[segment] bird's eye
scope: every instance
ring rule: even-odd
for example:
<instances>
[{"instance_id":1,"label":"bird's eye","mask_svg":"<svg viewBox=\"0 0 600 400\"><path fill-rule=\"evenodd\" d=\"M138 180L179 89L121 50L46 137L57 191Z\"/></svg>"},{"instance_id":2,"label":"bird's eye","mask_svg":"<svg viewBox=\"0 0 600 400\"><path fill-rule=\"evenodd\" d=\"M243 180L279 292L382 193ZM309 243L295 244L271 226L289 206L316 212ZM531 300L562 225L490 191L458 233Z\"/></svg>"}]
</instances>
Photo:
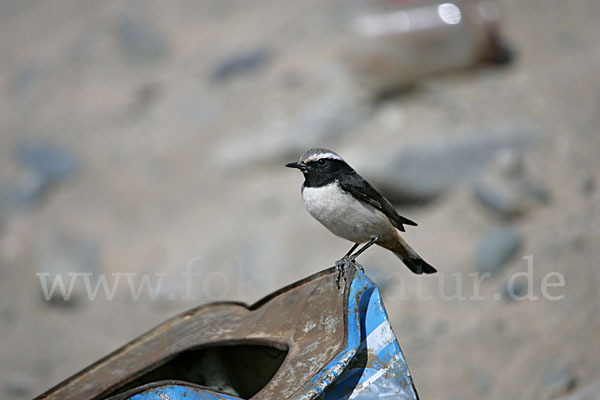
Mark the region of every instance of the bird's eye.
<instances>
[{"instance_id":1,"label":"bird's eye","mask_svg":"<svg viewBox=\"0 0 600 400\"><path fill-rule=\"evenodd\" d=\"M318 161L318 165L322 166L326 165L327 162L326 159L319 159Z\"/></svg>"}]
</instances>

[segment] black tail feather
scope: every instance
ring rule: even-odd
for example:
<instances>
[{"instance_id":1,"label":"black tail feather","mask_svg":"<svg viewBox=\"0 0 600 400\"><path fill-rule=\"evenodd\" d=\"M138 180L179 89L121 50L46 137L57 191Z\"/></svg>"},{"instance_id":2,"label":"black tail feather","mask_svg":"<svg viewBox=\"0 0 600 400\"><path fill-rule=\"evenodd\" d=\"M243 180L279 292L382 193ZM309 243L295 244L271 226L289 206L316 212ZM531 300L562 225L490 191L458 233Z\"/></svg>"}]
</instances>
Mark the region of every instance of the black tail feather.
<instances>
[{"instance_id":1,"label":"black tail feather","mask_svg":"<svg viewBox=\"0 0 600 400\"><path fill-rule=\"evenodd\" d=\"M408 268L414 273L419 275L424 274L432 274L438 272L435 268L419 257L402 257L401 259Z\"/></svg>"}]
</instances>

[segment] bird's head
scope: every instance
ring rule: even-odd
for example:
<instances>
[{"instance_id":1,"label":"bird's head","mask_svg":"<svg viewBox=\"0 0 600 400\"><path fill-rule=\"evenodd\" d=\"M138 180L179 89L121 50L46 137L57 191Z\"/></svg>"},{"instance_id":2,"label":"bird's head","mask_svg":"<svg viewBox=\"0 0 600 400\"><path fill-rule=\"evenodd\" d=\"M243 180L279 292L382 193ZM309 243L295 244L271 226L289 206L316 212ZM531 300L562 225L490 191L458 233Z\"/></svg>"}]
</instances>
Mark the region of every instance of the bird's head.
<instances>
[{"instance_id":1,"label":"bird's head","mask_svg":"<svg viewBox=\"0 0 600 400\"><path fill-rule=\"evenodd\" d=\"M354 170L345 162L341 156L331 150L319 148L313 148L308 150L300 157L299 161L286 164L286 167L299 169L304 175L306 179L315 180L333 180L339 173L350 172Z\"/></svg>"}]
</instances>

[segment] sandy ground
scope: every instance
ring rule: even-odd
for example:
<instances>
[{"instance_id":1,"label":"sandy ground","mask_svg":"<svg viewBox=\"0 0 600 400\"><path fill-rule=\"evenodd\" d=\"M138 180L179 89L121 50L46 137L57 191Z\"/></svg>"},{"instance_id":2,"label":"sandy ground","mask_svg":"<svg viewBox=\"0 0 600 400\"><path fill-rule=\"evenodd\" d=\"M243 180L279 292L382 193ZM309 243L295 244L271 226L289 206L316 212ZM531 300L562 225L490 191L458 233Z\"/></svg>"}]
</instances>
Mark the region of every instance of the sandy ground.
<instances>
[{"instance_id":1,"label":"sandy ground","mask_svg":"<svg viewBox=\"0 0 600 400\"><path fill-rule=\"evenodd\" d=\"M600 359L599 191L594 190L600 161L600 50L600 3L596 0L501 0L504 34L517 52L516 61L508 67L478 69L461 74L424 79L414 90L366 107L338 58L346 5L340 1L271 2L263 1L142 2L88 1L35 2L14 0L0 3L0 398L13 399L31 398L171 316L202 303L225 299L252 302L278 288L327 267L350 246L330 234L304 212L299 193L301 175L282 166L310 146L328 146L343 154L351 164L362 165L381 152L429 147L465 138L534 133L536 141L522 156L521 169L544 190L544 197L510 218L493 216L475 198L470 184L460 180L433 201L399 205L400 212L420 223L405 237L441 274L418 280L387 251L375 249L360 257L368 275L380 284L392 323L423 399L542 399L582 393L597 382ZM70 301L45 301L38 272L108 274L136 273L135 280L166 274L155 300L145 293L135 300L124 282L110 299L101 293L91 302L79 283ZM477 272L481 239L500 224L519 237L511 258L480 286L481 299L474 299L471 274ZM512 301L503 294L512 274L529 271L525 256L531 256L533 300ZM546 275L556 271L565 283L547 291L563 299L551 301L541 290ZM202 273L190 292L180 276L188 266ZM246 61L238 72L217 69L234 56ZM468 299L444 297L461 291Z\"/></svg>"}]
</instances>

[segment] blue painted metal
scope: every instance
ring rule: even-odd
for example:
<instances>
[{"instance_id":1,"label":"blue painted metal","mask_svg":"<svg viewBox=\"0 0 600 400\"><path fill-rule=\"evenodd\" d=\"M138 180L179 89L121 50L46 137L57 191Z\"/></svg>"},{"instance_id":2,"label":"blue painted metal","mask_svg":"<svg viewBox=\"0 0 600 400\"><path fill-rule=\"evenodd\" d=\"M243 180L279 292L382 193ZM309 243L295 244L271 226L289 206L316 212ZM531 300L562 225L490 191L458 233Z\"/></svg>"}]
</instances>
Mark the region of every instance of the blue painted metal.
<instances>
[{"instance_id":1,"label":"blue painted metal","mask_svg":"<svg viewBox=\"0 0 600 400\"><path fill-rule=\"evenodd\" d=\"M418 396L405 360L391 327L377 287L365 274L357 270L349 286L347 309L347 341L345 347L323 368L315 374L308 384L300 388L289 398L301 400L318 399L322 400L345 399L356 399L360 400L377 399L382 397L405 400L417 400ZM167 398L171 400L231 400L239 397L175 383L152 388L127 398L127 400L163 400Z\"/></svg>"},{"instance_id":2,"label":"blue painted metal","mask_svg":"<svg viewBox=\"0 0 600 400\"><path fill-rule=\"evenodd\" d=\"M181 384L166 384L163 386L149 388L128 398L128 400L211 400L239 400L242 398L235 396L188 386Z\"/></svg>"},{"instance_id":3,"label":"blue painted metal","mask_svg":"<svg viewBox=\"0 0 600 400\"><path fill-rule=\"evenodd\" d=\"M365 400L370 399L389 398L407 400L414 400L418 398L411 375L400 347L392 329L377 287L364 273L358 271L352 283L350 299L354 299L358 307L354 315L349 313L349 326L355 327L356 333L353 338L360 335L360 341L354 359L348 366L340 377L327 387L322 396L322 400L345 399L358 399Z\"/></svg>"}]
</instances>

